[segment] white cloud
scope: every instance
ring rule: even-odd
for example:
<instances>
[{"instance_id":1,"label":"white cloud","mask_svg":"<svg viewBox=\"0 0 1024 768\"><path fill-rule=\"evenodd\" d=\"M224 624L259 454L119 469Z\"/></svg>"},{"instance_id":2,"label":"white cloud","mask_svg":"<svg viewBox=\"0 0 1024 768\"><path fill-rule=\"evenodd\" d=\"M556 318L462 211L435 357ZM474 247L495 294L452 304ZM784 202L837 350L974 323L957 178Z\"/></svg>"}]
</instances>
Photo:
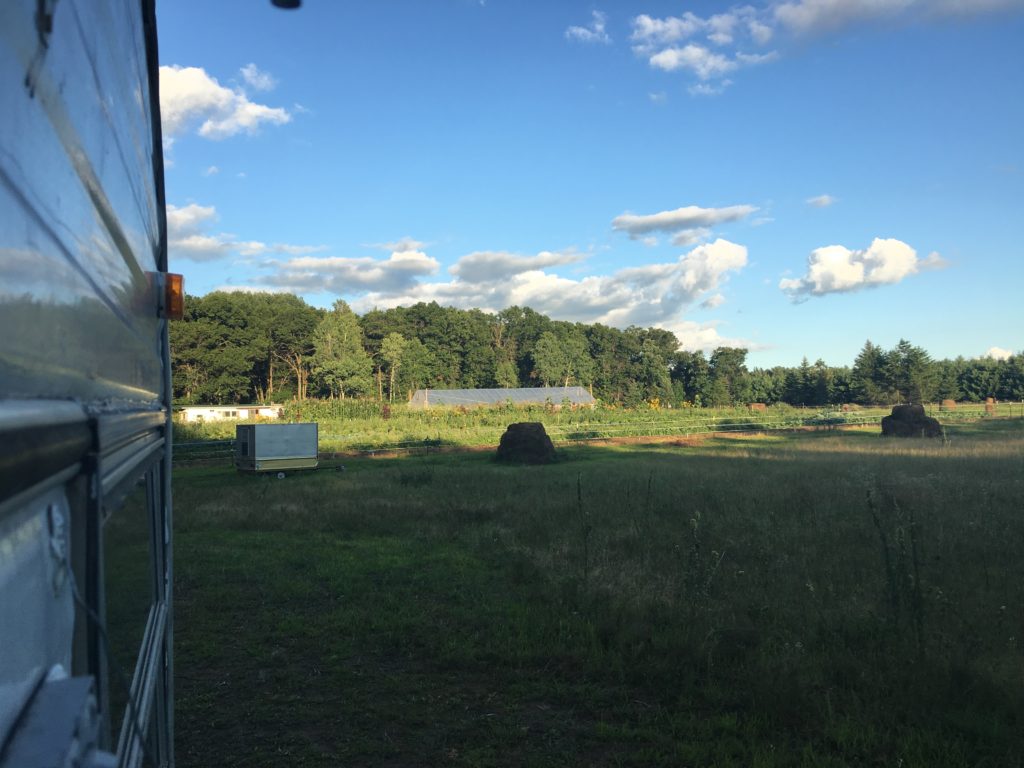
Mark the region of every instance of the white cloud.
<instances>
[{"instance_id":1,"label":"white cloud","mask_svg":"<svg viewBox=\"0 0 1024 768\"><path fill-rule=\"evenodd\" d=\"M606 44L611 43L611 39L606 30L606 14L600 11L594 10L592 13L592 18L591 23L587 26L571 26L565 30L565 35L567 39L588 43L601 43Z\"/></svg>"},{"instance_id":2,"label":"white cloud","mask_svg":"<svg viewBox=\"0 0 1024 768\"><path fill-rule=\"evenodd\" d=\"M918 267L919 271L944 269L949 266L949 262L945 259L937 252L933 251L926 257L920 261Z\"/></svg>"},{"instance_id":3,"label":"white cloud","mask_svg":"<svg viewBox=\"0 0 1024 768\"><path fill-rule=\"evenodd\" d=\"M725 302L725 298L721 293L717 293L704 300L700 305L701 308L706 309L713 309L719 307Z\"/></svg>"},{"instance_id":4,"label":"white cloud","mask_svg":"<svg viewBox=\"0 0 1024 768\"><path fill-rule=\"evenodd\" d=\"M724 55L713 52L702 46L691 43L682 48L674 47L667 48L649 57L650 66L670 72L680 69L687 69L693 72L698 78L705 80L726 74L736 69L738 64Z\"/></svg>"},{"instance_id":5,"label":"white cloud","mask_svg":"<svg viewBox=\"0 0 1024 768\"><path fill-rule=\"evenodd\" d=\"M180 208L169 203L166 207L169 255L171 259L185 259L193 261L208 261L223 257L232 251L228 236L207 234L202 231L217 219L215 207L190 204Z\"/></svg>"},{"instance_id":6,"label":"white cloud","mask_svg":"<svg viewBox=\"0 0 1024 768\"><path fill-rule=\"evenodd\" d=\"M664 91L657 92L651 92L647 94L651 102L657 104L664 104L667 100L667 95Z\"/></svg>"},{"instance_id":7,"label":"white cloud","mask_svg":"<svg viewBox=\"0 0 1024 768\"><path fill-rule=\"evenodd\" d=\"M711 235L711 228L720 224L743 219L759 209L749 205L737 205L720 208L704 208L692 205L669 211L663 211L655 214L641 215L626 213L616 217L611 224L614 230L627 232L631 239L638 239L653 232L660 231L676 233L672 243L679 246L687 246Z\"/></svg>"},{"instance_id":8,"label":"white cloud","mask_svg":"<svg viewBox=\"0 0 1024 768\"><path fill-rule=\"evenodd\" d=\"M215 165L211 165L203 171L203 175L207 177L213 176L218 174L221 170Z\"/></svg>"},{"instance_id":9,"label":"white cloud","mask_svg":"<svg viewBox=\"0 0 1024 768\"><path fill-rule=\"evenodd\" d=\"M724 337L718 331L719 322L715 321L704 323L699 323L692 321L682 320L680 321L657 324L657 327L673 332L680 343L680 349L688 351L699 351L710 352L716 348L724 346L744 348L750 350L764 349L764 345L747 339Z\"/></svg>"},{"instance_id":10,"label":"white cloud","mask_svg":"<svg viewBox=\"0 0 1024 768\"><path fill-rule=\"evenodd\" d=\"M439 270L439 263L420 250L394 251L387 259L301 256L277 264L278 271L262 279L264 284L288 289L298 293L309 292L329 292L340 295L373 291L379 291L388 294L409 290L415 287L417 278L434 274Z\"/></svg>"},{"instance_id":11,"label":"white cloud","mask_svg":"<svg viewBox=\"0 0 1024 768\"><path fill-rule=\"evenodd\" d=\"M993 346L988 349L983 357L999 360L1005 360L1013 356L1012 350L1005 349L997 346Z\"/></svg>"},{"instance_id":12,"label":"white cloud","mask_svg":"<svg viewBox=\"0 0 1024 768\"><path fill-rule=\"evenodd\" d=\"M635 53L645 58L652 67L668 72L690 72L702 82L688 89L693 96L704 96L720 92L722 87L704 86L704 82L724 77L743 67L765 63L778 59L778 52L752 53L751 49L761 48L777 38L789 43L793 38L834 31L855 23L916 21L929 18L974 15L1024 8L1024 0L763 0L760 5L741 5L723 13L702 17L691 12L660 18L644 14L633 17L630 39Z\"/></svg>"},{"instance_id":13,"label":"white cloud","mask_svg":"<svg viewBox=\"0 0 1024 768\"><path fill-rule=\"evenodd\" d=\"M175 206L171 204L166 205L166 211L169 237L179 236L196 233L205 224L216 220L216 209L212 206L202 206L193 203L182 207Z\"/></svg>"},{"instance_id":14,"label":"white cloud","mask_svg":"<svg viewBox=\"0 0 1024 768\"><path fill-rule=\"evenodd\" d=\"M542 269L546 267L557 266L579 262L584 258L583 254L574 251L560 252L543 251L534 256L525 256L504 252L474 252L459 259L457 263L450 268L450 273L468 282L485 282L504 279L520 273Z\"/></svg>"},{"instance_id":15,"label":"white cloud","mask_svg":"<svg viewBox=\"0 0 1024 768\"><path fill-rule=\"evenodd\" d=\"M399 252L419 250L423 250L427 245L425 242L419 241L413 238L406 236L392 242L370 244L371 247L390 252L400 251Z\"/></svg>"},{"instance_id":16,"label":"white cloud","mask_svg":"<svg viewBox=\"0 0 1024 768\"><path fill-rule=\"evenodd\" d=\"M721 239L694 248L674 261L627 268L610 275L571 279L546 272L544 268L578 262L582 257L577 253L544 251L530 257L502 252L476 252L463 257L451 270L453 280L436 282L420 280L438 272L438 262L419 251L392 254L388 260L363 258L349 259L302 257L275 264L276 273L258 279L259 283L300 293L325 291L356 297L350 302L357 312L433 301L450 306L497 311L513 305L527 306L552 317L571 321L598 322L622 328L632 325L679 324L683 312L719 289L730 273L741 270L747 263L747 248ZM712 297L711 307L719 301Z\"/></svg>"},{"instance_id":17,"label":"white cloud","mask_svg":"<svg viewBox=\"0 0 1024 768\"><path fill-rule=\"evenodd\" d=\"M223 233L212 233L206 230L218 219L214 206L203 206L193 203L180 207L170 204L166 206L169 254L171 259L183 259L197 262L214 260L235 253L248 257L269 254L299 255L324 250L326 246L305 246L280 243L268 244L256 241L241 241L231 234Z\"/></svg>"},{"instance_id":18,"label":"white cloud","mask_svg":"<svg viewBox=\"0 0 1024 768\"><path fill-rule=\"evenodd\" d=\"M727 45L732 43L734 39L734 31L740 20L737 15L730 13L724 13L711 16L706 22L708 29L708 39L716 45Z\"/></svg>"},{"instance_id":19,"label":"white cloud","mask_svg":"<svg viewBox=\"0 0 1024 768\"><path fill-rule=\"evenodd\" d=\"M824 194L808 198L805 202L812 206L821 208L830 206L837 202L838 199L828 194Z\"/></svg>"},{"instance_id":20,"label":"white cloud","mask_svg":"<svg viewBox=\"0 0 1024 768\"><path fill-rule=\"evenodd\" d=\"M688 91L691 95L698 96L711 96L720 95L733 82L729 79L725 79L715 84L711 84L703 82L689 86Z\"/></svg>"},{"instance_id":21,"label":"white cloud","mask_svg":"<svg viewBox=\"0 0 1024 768\"><path fill-rule=\"evenodd\" d=\"M262 91L268 91L274 89L278 83L277 79L268 73L259 69L255 63L250 63L240 69L240 73L247 84L255 90Z\"/></svg>"},{"instance_id":22,"label":"white cloud","mask_svg":"<svg viewBox=\"0 0 1024 768\"><path fill-rule=\"evenodd\" d=\"M790 30L800 34L834 29L864 20L896 16L917 4L918 0L796 0L792 2L783 2L774 8L773 13L775 20Z\"/></svg>"},{"instance_id":23,"label":"white cloud","mask_svg":"<svg viewBox=\"0 0 1024 768\"><path fill-rule=\"evenodd\" d=\"M697 227L690 229L685 229L673 235L671 242L674 246L685 247L695 244L710 237L713 231L710 227Z\"/></svg>"},{"instance_id":24,"label":"white cloud","mask_svg":"<svg viewBox=\"0 0 1024 768\"><path fill-rule=\"evenodd\" d=\"M264 124L284 124L292 120L288 110L268 106L252 102L242 90L233 90L221 85L200 67L160 66L160 91L161 113L164 133L170 138L183 134L198 125L198 134L209 139L223 139L243 132L253 134Z\"/></svg>"},{"instance_id":25,"label":"white cloud","mask_svg":"<svg viewBox=\"0 0 1024 768\"><path fill-rule=\"evenodd\" d=\"M832 31L852 24L876 21L906 20L913 21L930 17L975 15L1015 9L1024 7L1024 0L791 0L776 5L772 10L773 19L780 25L797 34L813 34Z\"/></svg>"},{"instance_id":26,"label":"white cloud","mask_svg":"<svg viewBox=\"0 0 1024 768\"><path fill-rule=\"evenodd\" d=\"M231 243L235 250L243 256L257 256L271 254L278 254L298 256L327 250L327 246L317 245L319 246L296 245L281 243L268 244L257 241L240 241Z\"/></svg>"},{"instance_id":27,"label":"white cloud","mask_svg":"<svg viewBox=\"0 0 1024 768\"><path fill-rule=\"evenodd\" d=\"M670 17L662 19L654 18L645 14L639 15L632 20L633 30L630 38L636 45L639 53L646 53L656 47L670 44L690 37L697 33L703 26L703 21L692 13L688 12L680 17Z\"/></svg>"},{"instance_id":28,"label":"white cloud","mask_svg":"<svg viewBox=\"0 0 1024 768\"><path fill-rule=\"evenodd\" d=\"M781 279L778 286L796 302L802 301L811 296L821 296L832 293L852 292L866 288L898 283L907 277L925 269L942 267L944 263L938 254L932 254L926 259L919 259L914 249L900 240L876 238L868 248L863 250L850 250L840 245L833 245L815 249L808 258L808 272L800 279Z\"/></svg>"},{"instance_id":29,"label":"white cloud","mask_svg":"<svg viewBox=\"0 0 1024 768\"><path fill-rule=\"evenodd\" d=\"M750 19L747 23L747 28L752 39L759 45L764 45L771 41L774 35L774 31L772 27L755 19Z\"/></svg>"},{"instance_id":30,"label":"white cloud","mask_svg":"<svg viewBox=\"0 0 1024 768\"><path fill-rule=\"evenodd\" d=\"M776 61L779 57L778 51L771 51L763 54L749 54L742 52L737 52L735 56L736 61L740 64L750 66Z\"/></svg>"}]
</instances>

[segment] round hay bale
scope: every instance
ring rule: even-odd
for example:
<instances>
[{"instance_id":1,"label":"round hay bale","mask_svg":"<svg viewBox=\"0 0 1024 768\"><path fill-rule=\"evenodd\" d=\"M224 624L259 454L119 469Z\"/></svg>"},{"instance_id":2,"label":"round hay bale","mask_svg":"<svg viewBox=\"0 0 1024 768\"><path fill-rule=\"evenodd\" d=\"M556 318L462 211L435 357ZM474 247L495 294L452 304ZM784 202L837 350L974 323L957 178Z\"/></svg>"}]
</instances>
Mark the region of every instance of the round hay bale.
<instances>
[{"instance_id":1,"label":"round hay bale","mask_svg":"<svg viewBox=\"0 0 1024 768\"><path fill-rule=\"evenodd\" d=\"M881 422L882 435L894 437L942 437L942 427L936 419L926 416L922 405L915 404L893 406L891 415L883 418Z\"/></svg>"},{"instance_id":2,"label":"round hay bale","mask_svg":"<svg viewBox=\"0 0 1024 768\"><path fill-rule=\"evenodd\" d=\"M912 422L918 419L925 417L925 413L924 406L920 404L905 404L903 405L897 405L892 408L891 417L901 421Z\"/></svg>"},{"instance_id":3,"label":"round hay bale","mask_svg":"<svg viewBox=\"0 0 1024 768\"><path fill-rule=\"evenodd\" d=\"M957 405L954 399L943 399L940 405L940 411L951 411L956 409Z\"/></svg>"},{"instance_id":4,"label":"round hay bale","mask_svg":"<svg viewBox=\"0 0 1024 768\"><path fill-rule=\"evenodd\" d=\"M554 462L556 458L554 446L542 423L536 422L522 422L510 424L500 439L496 457L498 461L522 464L546 464Z\"/></svg>"},{"instance_id":5,"label":"round hay bale","mask_svg":"<svg viewBox=\"0 0 1024 768\"><path fill-rule=\"evenodd\" d=\"M767 412L767 405L764 403L751 403L749 407L751 411L758 412Z\"/></svg>"},{"instance_id":6,"label":"round hay bale","mask_svg":"<svg viewBox=\"0 0 1024 768\"><path fill-rule=\"evenodd\" d=\"M984 406L986 414L996 414L996 406L992 398L988 398Z\"/></svg>"}]
</instances>

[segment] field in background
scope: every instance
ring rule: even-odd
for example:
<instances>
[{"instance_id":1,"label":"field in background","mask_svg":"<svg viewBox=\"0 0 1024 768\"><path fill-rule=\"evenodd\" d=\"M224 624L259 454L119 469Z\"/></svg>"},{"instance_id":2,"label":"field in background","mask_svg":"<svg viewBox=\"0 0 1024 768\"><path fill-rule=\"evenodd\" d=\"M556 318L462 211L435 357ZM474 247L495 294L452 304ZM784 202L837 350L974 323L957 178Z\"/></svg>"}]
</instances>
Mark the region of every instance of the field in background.
<instances>
[{"instance_id":1,"label":"field in background","mask_svg":"<svg viewBox=\"0 0 1024 768\"><path fill-rule=\"evenodd\" d=\"M321 452L413 451L448 446L496 445L508 424L515 421L541 421L555 443L649 436L683 436L735 431L770 431L809 427L821 428L878 424L890 411L889 407L854 408L846 411L835 408L800 408L778 404L759 412L748 408L622 409L605 407L573 409L502 407L497 408L413 410L403 404L388 406L372 401L308 401L286 405L286 421L317 421L319 426ZM226 421L201 424L175 424L176 455L183 459L230 453L228 441L234 438L236 423L253 423ZM1024 417L1024 403L999 403L993 413L987 413L983 404L959 405L955 410L941 411L937 405L927 406L927 412L946 424L995 417Z\"/></svg>"},{"instance_id":2,"label":"field in background","mask_svg":"<svg viewBox=\"0 0 1024 768\"><path fill-rule=\"evenodd\" d=\"M555 466L524 468L499 466L484 453L345 459L345 469L274 478L239 475L227 465L175 469L177 734L180 766L413 765L1021 766L1024 755L1024 431L1018 419L949 425L946 441L885 440L864 430L683 438L675 445L569 445ZM576 414L551 414L554 423L570 427Z\"/></svg>"}]
</instances>

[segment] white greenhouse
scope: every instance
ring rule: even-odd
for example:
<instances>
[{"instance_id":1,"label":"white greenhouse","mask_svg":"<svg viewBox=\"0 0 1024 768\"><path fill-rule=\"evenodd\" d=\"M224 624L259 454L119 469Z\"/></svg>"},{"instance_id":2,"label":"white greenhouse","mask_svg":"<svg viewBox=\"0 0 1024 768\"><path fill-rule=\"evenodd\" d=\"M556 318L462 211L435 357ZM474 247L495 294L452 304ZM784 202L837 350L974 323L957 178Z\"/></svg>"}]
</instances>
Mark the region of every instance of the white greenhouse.
<instances>
[{"instance_id":1,"label":"white greenhouse","mask_svg":"<svg viewBox=\"0 0 1024 768\"><path fill-rule=\"evenodd\" d=\"M477 407L498 406L508 404L519 406L534 405L551 405L558 408L564 405L593 407L597 401L586 388L580 386L566 387L499 388L491 389L419 389L410 397L409 408L456 407Z\"/></svg>"}]
</instances>

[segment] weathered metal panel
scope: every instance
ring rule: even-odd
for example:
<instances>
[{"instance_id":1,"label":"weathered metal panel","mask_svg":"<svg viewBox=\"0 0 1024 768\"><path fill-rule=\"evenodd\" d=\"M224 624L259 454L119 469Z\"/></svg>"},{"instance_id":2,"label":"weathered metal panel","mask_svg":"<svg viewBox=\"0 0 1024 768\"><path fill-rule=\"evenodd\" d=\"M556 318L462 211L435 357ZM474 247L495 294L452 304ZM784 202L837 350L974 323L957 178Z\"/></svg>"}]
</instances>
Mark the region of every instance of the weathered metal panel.
<instances>
[{"instance_id":1,"label":"weathered metal panel","mask_svg":"<svg viewBox=\"0 0 1024 768\"><path fill-rule=\"evenodd\" d=\"M161 331L154 273L159 267L161 215L154 166L154 139L142 4L136 0L107 0L103 2L38 2L34 0L3 0L0 9L0 205L0 398L76 398L87 402L159 406L164 385L161 366Z\"/></svg>"},{"instance_id":2,"label":"weathered metal panel","mask_svg":"<svg viewBox=\"0 0 1024 768\"><path fill-rule=\"evenodd\" d=\"M236 426L235 464L237 468L246 470L269 471L288 469L309 469L317 467L318 455L318 425L314 423L295 424L261 424Z\"/></svg>"},{"instance_id":3,"label":"weathered metal panel","mask_svg":"<svg viewBox=\"0 0 1024 768\"><path fill-rule=\"evenodd\" d=\"M255 439L254 454L257 461L275 459L316 458L318 450L318 425L314 423L304 423L300 424L253 425Z\"/></svg>"}]
</instances>

